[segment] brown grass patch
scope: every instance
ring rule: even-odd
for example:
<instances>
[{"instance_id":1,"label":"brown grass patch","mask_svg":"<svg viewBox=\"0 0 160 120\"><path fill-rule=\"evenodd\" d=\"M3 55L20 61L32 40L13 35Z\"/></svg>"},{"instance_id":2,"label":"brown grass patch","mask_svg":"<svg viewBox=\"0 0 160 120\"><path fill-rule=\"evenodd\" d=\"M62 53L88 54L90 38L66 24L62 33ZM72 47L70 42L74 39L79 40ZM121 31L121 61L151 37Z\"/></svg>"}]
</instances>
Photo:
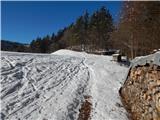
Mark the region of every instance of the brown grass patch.
<instances>
[{"instance_id":1,"label":"brown grass patch","mask_svg":"<svg viewBox=\"0 0 160 120\"><path fill-rule=\"evenodd\" d=\"M91 109L91 107L92 105L90 101L91 96L84 96L85 100L82 104L82 105L79 111L80 112L79 115L78 120L89 120L92 107Z\"/></svg>"}]
</instances>

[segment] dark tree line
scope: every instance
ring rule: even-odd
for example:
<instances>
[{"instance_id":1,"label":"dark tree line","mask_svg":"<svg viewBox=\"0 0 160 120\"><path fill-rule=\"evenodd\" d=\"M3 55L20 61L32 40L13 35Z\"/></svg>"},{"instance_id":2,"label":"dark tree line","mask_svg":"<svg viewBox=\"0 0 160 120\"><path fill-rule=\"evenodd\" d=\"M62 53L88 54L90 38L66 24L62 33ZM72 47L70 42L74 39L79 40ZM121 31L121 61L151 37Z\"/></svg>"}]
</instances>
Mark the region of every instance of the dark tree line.
<instances>
[{"instance_id":1,"label":"dark tree line","mask_svg":"<svg viewBox=\"0 0 160 120\"><path fill-rule=\"evenodd\" d=\"M9 41L5 40L1 40L1 50L4 51L8 51L21 52L30 52L28 51L29 49L29 45L16 42Z\"/></svg>"},{"instance_id":2,"label":"dark tree line","mask_svg":"<svg viewBox=\"0 0 160 120\"><path fill-rule=\"evenodd\" d=\"M50 36L48 35L42 38L38 37L37 39L32 41L30 44L30 50L31 52L40 53L49 53L55 51L59 49L63 49L67 46L59 39L61 39L66 29L65 27L63 30L59 30L59 31L56 36L54 33Z\"/></svg>"},{"instance_id":3,"label":"dark tree line","mask_svg":"<svg viewBox=\"0 0 160 120\"><path fill-rule=\"evenodd\" d=\"M51 36L48 35L43 38L38 37L37 39L32 41L30 45L31 52L46 53L54 52L55 51L59 49L70 48L68 49L73 49L81 51L90 51L103 49L107 49L110 47L109 43L110 34L113 30L113 22L112 17L108 10L104 7L101 7L100 9L95 12L91 15L86 11L85 12L82 16L78 17L76 21L67 27L59 31L56 35L54 34Z\"/></svg>"}]
</instances>

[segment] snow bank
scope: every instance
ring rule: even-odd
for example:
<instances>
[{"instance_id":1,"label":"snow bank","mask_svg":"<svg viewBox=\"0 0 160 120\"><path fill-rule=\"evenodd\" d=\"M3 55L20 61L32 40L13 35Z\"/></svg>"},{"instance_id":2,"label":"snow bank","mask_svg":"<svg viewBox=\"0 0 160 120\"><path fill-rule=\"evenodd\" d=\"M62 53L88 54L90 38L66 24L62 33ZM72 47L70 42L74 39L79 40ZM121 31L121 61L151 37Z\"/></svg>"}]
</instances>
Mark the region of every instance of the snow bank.
<instances>
[{"instance_id":1,"label":"snow bank","mask_svg":"<svg viewBox=\"0 0 160 120\"><path fill-rule=\"evenodd\" d=\"M62 49L60 50L59 50L50 54L55 55L60 55L71 56L82 57L88 53L82 52L72 51L70 50Z\"/></svg>"},{"instance_id":2,"label":"snow bank","mask_svg":"<svg viewBox=\"0 0 160 120\"><path fill-rule=\"evenodd\" d=\"M109 56L97 55L93 54L89 54L85 52L71 51L73 50L60 49L62 50L59 50L50 54L55 55L61 55L68 56L81 57L81 58L84 57L101 57L99 56L103 57L107 57Z\"/></svg>"},{"instance_id":3,"label":"snow bank","mask_svg":"<svg viewBox=\"0 0 160 120\"><path fill-rule=\"evenodd\" d=\"M132 61L132 65L130 66L134 67L138 65L145 65L147 63L152 63L156 65L160 66L160 51L158 52L157 52L153 54L146 56L137 57Z\"/></svg>"}]
</instances>

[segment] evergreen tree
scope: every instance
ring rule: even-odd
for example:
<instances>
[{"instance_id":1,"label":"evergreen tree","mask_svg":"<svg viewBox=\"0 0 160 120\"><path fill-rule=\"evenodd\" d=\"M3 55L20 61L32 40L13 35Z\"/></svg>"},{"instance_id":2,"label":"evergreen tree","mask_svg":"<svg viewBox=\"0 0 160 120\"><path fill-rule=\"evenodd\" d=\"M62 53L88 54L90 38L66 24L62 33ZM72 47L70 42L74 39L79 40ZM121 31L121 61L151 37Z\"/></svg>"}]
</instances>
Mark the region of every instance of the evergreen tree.
<instances>
[{"instance_id":1,"label":"evergreen tree","mask_svg":"<svg viewBox=\"0 0 160 120\"><path fill-rule=\"evenodd\" d=\"M98 16L98 11L94 12L90 19L89 28L89 35L90 43L92 47L89 49L95 50L93 49L98 49L99 45L98 42L100 41L99 37L99 33L97 32L98 30L98 18L97 14Z\"/></svg>"},{"instance_id":2,"label":"evergreen tree","mask_svg":"<svg viewBox=\"0 0 160 120\"><path fill-rule=\"evenodd\" d=\"M75 48L77 45L77 49L86 51L98 49L105 49L109 47L109 42L110 32L112 32L113 28L113 23L112 18L108 10L107 11L105 7L103 7L98 11L97 11L90 17L88 12L87 11L74 22L76 23L73 23L67 27L58 31L56 35L53 33L51 36L51 37L48 35L42 39L40 38L38 38L30 43L32 44L30 45L33 52L40 52L44 53L48 52L52 52L56 50L61 49L68 47L72 48L73 47Z\"/></svg>"},{"instance_id":3,"label":"evergreen tree","mask_svg":"<svg viewBox=\"0 0 160 120\"><path fill-rule=\"evenodd\" d=\"M85 51L88 44L88 34L89 20L89 14L87 10L86 9L84 16L83 15L84 23L84 31L83 35L84 33L84 38L82 44L83 42L84 48Z\"/></svg>"},{"instance_id":4,"label":"evergreen tree","mask_svg":"<svg viewBox=\"0 0 160 120\"><path fill-rule=\"evenodd\" d=\"M84 28L84 21L83 16L80 16L76 21L74 28L74 30L76 38L77 44L81 45L81 50L85 49L84 48L84 31L85 33Z\"/></svg>"},{"instance_id":5,"label":"evergreen tree","mask_svg":"<svg viewBox=\"0 0 160 120\"><path fill-rule=\"evenodd\" d=\"M91 17L90 25L90 29L91 33L89 33L93 36L90 38L95 37L93 40L95 41L93 42L95 45L99 45L97 47L100 49L108 49L109 47L108 43L109 43L110 34L113 30L113 22L112 17L109 12L105 7L102 7L100 10L95 12Z\"/></svg>"},{"instance_id":6,"label":"evergreen tree","mask_svg":"<svg viewBox=\"0 0 160 120\"><path fill-rule=\"evenodd\" d=\"M48 35L42 39L41 43L41 47L40 48L42 53L47 53L49 48L50 42L51 44L51 39L49 35Z\"/></svg>"},{"instance_id":7,"label":"evergreen tree","mask_svg":"<svg viewBox=\"0 0 160 120\"><path fill-rule=\"evenodd\" d=\"M36 38L38 39L32 41L30 47L31 47L31 51L36 53L40 53L41 51L41 43L42 41L40 37Z\"/></svg>"},{"instance_id":8,"label":"evergreen tree","mask_svg":"<svg viewBox=\"0 0 160 120\"><path fill-rule=\"evenodd\" d=\"M53 33L51 37L51 38L52 43L55 39L55 34Z\"/></svg>"}]
</instances>

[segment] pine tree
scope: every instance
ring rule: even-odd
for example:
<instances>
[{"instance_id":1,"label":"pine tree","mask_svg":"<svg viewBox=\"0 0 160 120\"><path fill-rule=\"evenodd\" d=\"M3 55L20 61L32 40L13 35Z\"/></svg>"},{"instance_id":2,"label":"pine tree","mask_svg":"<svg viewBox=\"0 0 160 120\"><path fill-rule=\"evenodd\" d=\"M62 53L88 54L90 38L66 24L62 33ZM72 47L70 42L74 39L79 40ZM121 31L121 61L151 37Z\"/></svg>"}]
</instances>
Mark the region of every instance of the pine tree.
<instances>
[{"instance_id":1,"label":"pine tree","mask_svg":"<svg viewBox=\"0 0 160 120\"><path fill-rule=\"evenodd\" d=\"M84 37L83 42L84 46L84 50L85 52L88 42L87 44L88 40L88 33L89 19L89 14L87 10L86 9L84 16L83 15L84 23Z\"/></svg>"},{"instance_id":2,"label":"pine tree","mask_svg":"<svg viewBox=\"0 0 160 120\"><path fill-rule=\"evenodd\" d=\"M85 33L84 28L84 21L83 16L80 16L76 21L74 29L75 34L77 43L80 45L81 45L81 50L84 50L84 31Z\"/></svg>"},{"instance_id":3,"label":"pine tree","mask_svg":"<svg viewBox=\"0 0 160 120\"><path fill-rule=\"evenodd\" d=\"M42 39L41 43L41 47L40 48L42 53L47 53L49 49L49 46L51 42L51 37L48 35Z\"/></svg>"},{"instance_id":4,"label":"pine tree","mask_svg":"<svg viewBox=\"0 0 160 120\"><path fill-rule=\"evenodd\" d=\"M53 33L51 37L51 38L52 43L55 39L55 34Z\"/></svg>"},{"instance_id":5,"label":"pine tree","mask_svg":"<svg viewBox=\"0 0 160 120\"><path fill-rule=\"evenodd\" d=\"M110 31L111 33L113 29L113 22L112 17L109 12L105 7L103 7L98 11L92 14L94 15L89 16L89 14L87 11L74 22L76 23L73 23L67 27L58 31L58 32L55 36L54 32L51 36L51 38L49 35L43 38L44 39L38 38L34 41L31 42L31 47L32 51L37 52L41 52L45 53L48 52L52 52L56 50L68 47L72 47L70 48L77 46L78 49L87 51L90 50L104 49L109 48L110 44L109 46Z\"/></svg>"},{"instance_id":6,"label":"pine tree","mask_svg":"<svg viewBox=\"0 0 160 120\"><path fill-rule=\"evenodd\" d=\"M32 41L30 45L31 51L36 53L40 53L41 51L41 43L42 41L40 37L36 38L38 39Z\"/></svg>"},{"instance_id":7,"label":"pine tree","mask_svg":"<svg viewBox=\"0 0 160 120\"><path fill-rule=\"evenodd\" d=\"M109 48L109 44L108 44L109 42L110 34L113 30L113 22L112 17L109 12L105 7L102 7L100 10L95 12L91 17L90 26L91 38L93 38L94 42L93 40L94 47L96 44L96 50L98 46L99 49L107 49Z\"/></svg>"},{"instance_id":8,"label":"pine tree","mask_svg":"<svg viewBox=\"0 0 160 120\"><path fill-rule=\"evenodd\" d=\"M98 30L98 15L97 17L98 11L94 12L91 16L89 26L89 35L90 43L92 47L91 46L91 51L95 49L97 49L99 44L97 43L100 41L99 38L99 33L97 32Z\"/></svg>"}]
</instances>

